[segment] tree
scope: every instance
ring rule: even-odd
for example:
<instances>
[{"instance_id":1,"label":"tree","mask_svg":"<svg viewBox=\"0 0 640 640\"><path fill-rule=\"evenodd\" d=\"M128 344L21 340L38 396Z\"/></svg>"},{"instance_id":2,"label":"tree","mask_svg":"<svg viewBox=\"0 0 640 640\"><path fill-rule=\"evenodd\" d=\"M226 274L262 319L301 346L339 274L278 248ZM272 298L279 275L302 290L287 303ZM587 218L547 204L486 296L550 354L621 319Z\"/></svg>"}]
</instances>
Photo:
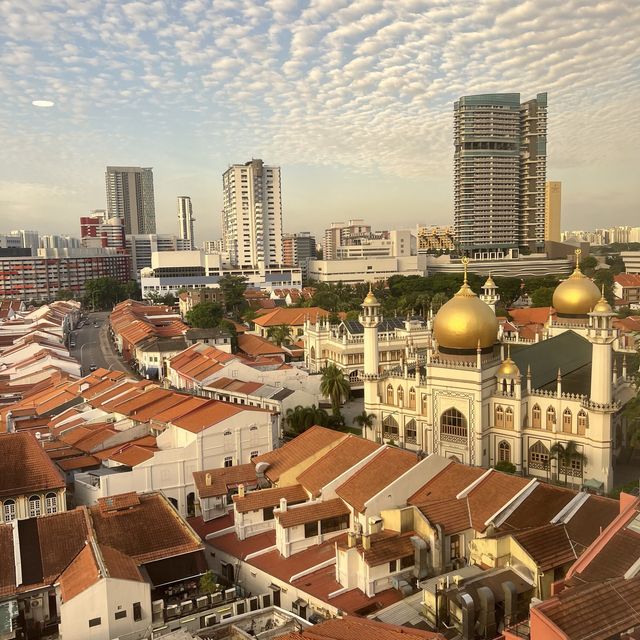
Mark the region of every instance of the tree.
<instances>
[{"instance_id":1,"label":"tree","mask_svg":"<svg viewBox=\"0 0 640 640\"><path fill-rule=\"evenodd\" d=\"M327 426L329 421L329 416L325 410L313 405L306 407L298 404L296 407L287 409L285 416L285 420L289 430L298 434L315 425L323 426Z\"/></svg>"},{"instance_id":2,"label":"tree","mask_svg":"<svg viewBox=\"0 0 640 640\"><path fill-rule=\"evenodd\" d=\"M218 303L210 302L203 302L193 306L193 308L187 312L186 317L187 322L193 327L203 329L218 327L223 317L223 309Z\"/></svg>"},{"instance_id":3,"label":"tree","mask_svg":"<svg viewBox=\"0 0 640 640\"><path fill-rule=\"evenodd\" d=\"M90 307L94 310L106 310L111 308L118 302L126 298L124 288L120 282L114 278L106 276L85 281L85 305Z\"/></svg>"},{"instance_id":4,"label":"tree","mask_svg":"<svg viewBox=\"0 0 640 640\"><path fill-rule=\"evenodd\" d=\"M598 261L593 255L589 255L580 261L580 269L585 275L592 278L594 274L598 265Z\"/></svg>"},{"instance_id":5,"label":"tree","mask_svg":"<svg viewBox=\"0 0 640 640\"><path fill-rule=\"evenodd\" d=\"M216 577L213 571L209 570L200 577L199 586L200 592L205 593L213 593L216 591L217 585Z\"/></svg>"},{"instance_id":6,"label":"tree","mask_svg":"<svg viewBox=\"0 0 640 640\"><path fill-rule=\"evenodd\" d=\"M550 450L550 458L557 460L559 469L558 470L560 473L560 467L564 467L564 483L566 487L569 467L571 466L572 461L579 461L582 467L586 461L586 457L578 447L577 443L571 439L565 444L561 442L558 442L553 445Z\"/></svg>"},{"instance_id":7,"label":"tree","mask_svg":"<svg viewBox=\"0 0 640 640\"><path fill-rule=\"evenodd\" d=\"M224 297L225 306L228 312L232 314L234 318L239 318L239 309L245 304L244 296L247 286L247 279L243 276L238 276L229 274L221 277L218 282L220 288Z\"/></svg>"},{"instance_id":8,"label":"tree","mask_svg":"<svg viewBox=\"0 0 640 640\"><path fill-rule=\"evenodd\" d=\"M356 415L353 419L353 424L358 424L361 428L364 436L366 436L366 430L372 428L375 420L376 415L372 413L368 413L364 409L360 414Z\"/></svg>"},{"instance_id":9,"label":"tree","mask_svg":"<svg viewBox=\"0 0 640 640\"><path fill-rule=\"evenodd\" d=\"M533 307L543 307L552 306L553 294L555 289L552 287L537 287L533 292L531 296L532 304Z\"/></svg>"},{"instance_id":10,"label":"tree","mask_svg":"<svg viewBox=\"0 0 640 640\"><path fill-rule=\"evenodd\" d=\"M320 390L323 395L330 398L332 405L332 409L334 416L340 415L340 407L343 400L346 401L350 396L350 386L342 371L336 365L332 364L322 369L322 377L320 386Z\"/></svg>"},{"instance_id":11,"label":"tree","mask_svg":"<svg viewBox=\"0 0 640 640\"><path fill-rule=\"evenodd\" d=\"M129 299L141 301L142 299L142 294L140 285L137 281L132 279L122 285L123 299Z\"/></svg>"},{"instance_id":12,"label":"tree","mask_svg":"<svg viewBox=\"0 0 640 640\"><path fill-rule=\"evenodd\" d=\"M61 289L63 290L59 290L56 296L56 299L65 301L74 299L74 295L75 295L73 291L66 289Z\"/></svg>"},{"instance_id":13,"label":"tree","mask_svg":"<svg viewBox=\"0 0 640 640\"><path fill-rule=\"evenodd\" d=\"M267 338L279 346L290 343L292 336L292 330L291 326L284 324L280 324L269 327L267 331Z\"/></svg>"},{"instance_id":14,"label":"tree","mask_svg":"<svg viewBox=\"0 0 640 640\"><path fill-rule=\"evenodd\" d=\"M514 464L505 460L501 460L493 467L497 470L505 473L514 474L517 468Z\"/></svg>"},{"instance_id":15,"label":"tree","mask_svg":"<svg viewBox=\"0 0 640 640\"><path fill-rule=\"evenodd\" d=\"M434 295L431 301L431 304L433 308L434 314L449 300L446 294L439 292Z\"/></svg>"}]
</instances>

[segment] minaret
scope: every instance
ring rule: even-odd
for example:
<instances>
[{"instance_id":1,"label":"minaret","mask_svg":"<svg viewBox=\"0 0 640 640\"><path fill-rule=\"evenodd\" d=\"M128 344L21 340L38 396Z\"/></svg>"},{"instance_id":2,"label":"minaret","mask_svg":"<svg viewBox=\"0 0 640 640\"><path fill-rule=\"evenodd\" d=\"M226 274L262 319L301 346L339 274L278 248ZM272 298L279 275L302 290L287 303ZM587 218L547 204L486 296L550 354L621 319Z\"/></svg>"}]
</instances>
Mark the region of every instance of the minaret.
<instances>
[{"instance_id":1,"label":"minaret","mask_svg":"<svg viewBox=\"0 0 640 640\"><path fill-rule=\"evenodd\" d=\"M365 411L368 405L373 404L377 402L377 382L379 370L378 331L378 326L381 320L380 312L380 305L370 287L369 291L362 305L362 311L359 317L359 321L363 325L364 331L364 395Z\"/></svg>"},{"instance_id":2,"label":"minaret","mask_svg":"<svg viewBox=\"0 0 640 640\"><path fill-rule=\"evenodd\" d=\"M497 287L490 274L482 288L482 294L478 297L484 302L495 312L496 304L500 300L500 296L497 292Z\"/></svg>"},{"instance_id":3,"label":"minaret","mask_svg":"<svg viewBox=\"0 0 640 640\"><path fill-rule=\"evenodd\" d=\"M590 394L590 401L602 404L608 404L612 402L613 396L612 371L613 353L612 345L615 339L615 333L612 326L612 319L615 315L611 307L604 297L604 286L602 296L589 314L589 321L588 338L592 345L591 389Z\"/></svg>"}]
</instances>

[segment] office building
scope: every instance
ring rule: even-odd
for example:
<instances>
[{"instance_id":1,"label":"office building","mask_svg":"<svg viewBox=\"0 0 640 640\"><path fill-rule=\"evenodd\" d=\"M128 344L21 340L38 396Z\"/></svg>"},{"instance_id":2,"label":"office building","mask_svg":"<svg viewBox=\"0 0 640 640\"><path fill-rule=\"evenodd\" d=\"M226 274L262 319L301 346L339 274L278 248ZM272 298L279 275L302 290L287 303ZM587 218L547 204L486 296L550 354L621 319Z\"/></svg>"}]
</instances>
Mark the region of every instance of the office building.
<instances>
[{"instance_id":1,"label":"office building","mask_svg":"<svg viewBox=\"0 0 640 640\"><path fill-rule=\"evenodd\" d=\"M231 263L243 267L273 266L283 263L282 236L282 215L280 167L265 165L261 159L255 159L243 164L233 164L223 175L223 196L222 229L225 250L229 253Z\"/></svg>"},{"instance_id":2,"label":"office building","mask_svg":"<svg viewBox=\"0 0 640 640\"><path fill-rule=\"evenodd\" d=\"M178 226L179 230L178 236L189 249L195 249L194 230L194 222L191 199L189 196L179 196L177 200Z\"/></svg>"},{"instance_id":3,"label":"office building","mask_svg":"<svg viewBox=\"0 0 640 640\"><path fill-rule=\"evenodd\" d=\"M323 260L330 260L338 259L338 252L341 246L354 244L363 239L371 239L375 237L372 233L370 225L366 225L363 219L350 219L347 223L341 222L333 222L328 229L325 230L323 244Z\"/></svg>"},{"instance_id":4,"label":"office building","mask_svg":"<svg viewBox=\"0 0 640 640\"><path fill-rule=\"evenodd\" d=\"M302 266L308 259L317 257L316 240L309 232L299 232L301 233L285 234L283 237L283 261L285 265Z\"/></svg>"},{"instance_id":5,"label":"office building","mask_svg":"<svg viewBox=\"0 0 640 640\"><path fill-rule=\"evenodd\" d=\"M81 245L80 239L66 235L62 236L56 235L44 235L40 237L40 249L79 249Z\"/></svg>"},{"instance_id":6,"label":"office building","mask_svg":"<svg viewBox=\"0 0 640 640\"><path fill-rule=\"evenodd\" d=\"M545 237L546 140L547 128L547 93L540 93L535 99L520 103L520 93L507 94L490 94L461 97L454 105L454 219L456 240L464 253L474 258L489 258L516 257L520 249L534 252L543 250Z\"/></svg>"},{"instance_id":7,"label":"office building","mask_svg":"<svg viewBox=\"0 0 640 640\"><path fill-rule=\"evenodd\" d=\"M108 218L105 210L93 210L90 216L84 216L80 218L81 240L84 247L94 247L111 248L123 251L125 248L125 241L124 220L116 216Z\"/></svg>"},{"instance_id":8,"label":"office building","mask_svg":"<svg viewBox=\"0 0 640 640\"><path fill-rule=\"evenodd\" d=\"M156 252L179 251L190 250L189 242L176 237L175 235L165 234L126 234L126 251L130 257L132 273L132 277L139 281L141 270L152 266L152 254Z\"/></svg>"},{"instance_id":9,"label":"office building","mask_svg":"<svg viewBox=\"0 0 640 640\"><path fill-rule=\"evenodd\" d=\"M545 240L557 242L561 242L561 182L557 181L547 181L545 191Z\"/></svg>"},{"instance_id":10,"label":"office building","mask_svg":"<svg viewBox=\"0 0 640 640\"><path fill-rule=\"evenodd\" d=\"M37 256L17 257L0 257L0 298L7 297L28 300L54 299L60 291L71 291L78 297L85 294L85 283L89 280L101 277L111 277L123 283L128 281L130 270L128 257L109 249L40 249Z\"/></svg>"},{"instance_id":11,"label":"office building","mask_svg":"<svg viewBox=\"0 0 640 640\"><path fill-rule=\"evenodd\" d=\"M152 168L107 166L105 174L107 206L107 214L109 218L118 217L124 220L125 234L152 234L156 232L154 193Z\"/></svg>"},{"instance_id":12,"label":"office building","mask_svg":"<svg viewBox=\"0 0 640 640\"><path fill-rule=\"evenodd\" d=\"M19 236L11 234L0 234L0 249L22 249L23 247L22 238Z\"/></svg>"}]
</instances>

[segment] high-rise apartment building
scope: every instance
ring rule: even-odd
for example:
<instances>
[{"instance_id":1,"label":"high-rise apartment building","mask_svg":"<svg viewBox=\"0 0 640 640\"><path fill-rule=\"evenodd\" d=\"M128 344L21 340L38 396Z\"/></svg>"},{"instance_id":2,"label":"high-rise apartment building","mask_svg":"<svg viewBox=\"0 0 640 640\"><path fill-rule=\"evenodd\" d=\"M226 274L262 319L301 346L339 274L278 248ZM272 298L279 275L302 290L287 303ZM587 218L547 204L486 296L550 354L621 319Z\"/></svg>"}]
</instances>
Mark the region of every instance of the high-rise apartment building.
<instances>
[{"instance_id":1,"label":"high-rise apartment building","mask_svg":"<svg viewBox=\"0 0 640 640\"><path fill-rule=\"evenodd\" d=\"M84 247L93 247L112 248L123 251L125 248L125 241L124 220L116 216L109 218L105 210L93 210L89 216L80 217L81 240Z\"/></svg>"},{"instance_id":2,"label":"high-rise apartment building","mask_svg":"<svg viewBox=\"0 0 640 640\"><path fill-rule=\"evenodd\" d=\"M177 199L177 206L179 233L179 238L192 249L195 249L194 228L194 222L191 199L189 196L179 196Z\"/></svg>"},{"instance_id":3,"label":"high-rise apartment building","mask_svg":"<svg viewBox=\"0 0 640 640\"><path fill-rule=\"evenodd\" d=\"M154 193L152 168L107 166L105 174L107 206L107 214L109 218L118 217L124 220L125 234L154 234L156 230Z\"/></svg>"},{"instance_id":4,"label":"high-rise apartment building","mask_svg":"<svg viewBox=\"0 0 640 640\"><path fill-rule=\"evenodd\" d=\"M545 236L546 136L547 132L547 93L539 93L535 99L521 103L519 93L463 96L454 105L454 217L456 241L464 253L477 258L500 258L524 249L535 251L543 249Z\"/></svg>"},{"instance_id":5,"label":"high-rise apartment building","mask_svg":"<svg viewBox=\"0 0 640 640\"><path fill-rule=\"evenodd\" d=\"M561 242L561 182L557 181L546 181L545 198L545 240L557 242Z\"/></svg>"},{"instance_id":6,"label":"high-rise apartment building","mask_svg":"<svg viewBox=\"0 0 640 640\"><path fill-rule=\"evenodd\" d=\"M280 168L276 166L266 166L261 159L255 159L243 164L233 164L223 175L223 197L222 228L224 247L228 253L231 264L242 266L271 266L283 263L282 234L282 213Z\"/></svg>"},{"instance_id":7,"label":"high-rise apartment building","mask_svg":"<svg viewBox=\"0 0 640 640\"><path fill-rule=\"evenodd\" d=\"M12 230L9 235L20 237L21 246L24 248L31 249L32 255L36 255L40 246L39 239L39 233L36 231L20 229L21 230Z\"/></svg>"},{"instance_id":8,"label":"high-rise apartment building","mask_svg":"<svg viewBox=\"0 0 640 640\"><path fill-rule=\"evenodd\" d=\"M283 260L284 264L294 266L302 266L308 259L317 257L316 240L309 232L301 232L299 233L287 234L283 235Z\"/></svg>"},{"instance_id":9,"label":"high-rise apartment building","mask_svg":"<svg viewBox=\"0 0 640 640\"><path fill-rule=\"evenodd\" d=\"M325 230L323 245L323 260L330 260L338 259L338 252L340 247L344 245L355 244L364 239L372 239L371 226L365 224L363 219L350 219L347 223L341 222L333 222L329 228Z\"/></svg>"}]
</instances>

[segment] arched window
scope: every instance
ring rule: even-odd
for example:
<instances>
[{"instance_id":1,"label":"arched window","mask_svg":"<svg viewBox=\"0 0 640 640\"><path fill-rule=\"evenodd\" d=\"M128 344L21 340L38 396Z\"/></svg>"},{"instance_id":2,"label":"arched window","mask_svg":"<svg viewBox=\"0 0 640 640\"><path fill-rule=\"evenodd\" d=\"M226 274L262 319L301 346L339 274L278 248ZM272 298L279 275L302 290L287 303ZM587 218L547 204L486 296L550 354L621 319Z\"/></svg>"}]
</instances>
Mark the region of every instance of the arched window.
<instances>
[{"instance_id":1,"label":"arched window","mask_svg":"<svg viewBox=\"0 0 640 640\"><path fill-rule=\"evenodd\" d=\"M428 413L428 394L422 394L421 398L421 404L422 406L421 411L422 415L426 416Z\"/></svg>"},{"instance_id":2,"label":"arched window","mask_svg":"<svg viewBox=\"0 0 640 640\"><path fill-rule=\"evenodd\" d=\"M547 469L549 461L549 451L546 446L539 441L538 441L529 448L529 467L537 469Z\"/></svg>"},{"instance_id":3,"label":"arched window","mask_svg":"<svg viewBox=\"0 0 640 640\"><path fill-rule=\"evenodd\" d=\"M391 384L390 383L387 387L386 392L386 404L391 405L395 404L394 403L394 395L393 388Z\"/></svg>"},{"instance_id":4,"label":"arched window","mask_svg":"<svg viewBox=\"0 0 640 640\"><path fill-rule=\"evenodd\" d=\"M440 422L441 429L441 435L444 439L455 440L467 440L467 424L463 414L454 408L449 408L442 414Z\"/></svg>"},{"instance_id":5,"label":"arched window","mask_svg":"<svg viewBox=\"0 0 640 640\"><path fill-rule=\"evenodd\" d=\"M310 350L310 356L311 360L315 360L316 356L316 353L315 348L313 345Z\"/></svg>"},{"instance_id":6,"label":"arched window","mask_svg":"<svg viewBox=\"0 0 640 640\"><path fill-rule=\"evenodd\" d=\"M57 495L52 492L46 495L45 500L45 506L47 514L52 514L57 513Z\"/></svg>"},{"instance_id":7,"label":"arched window","mask_svg":"<svg viewBox=\"0 0 640 640\"><path fill-rule=\"evenodd\" d=\"M572 429L572 413L570 409L566 408L563 413L563 432L567 433L571 433Z\"/></svg>"},{"instance_id":8,"label":"arched window","mask_svg":"<svg viewBox=\"0 0 640 640\"><path fill-rule=\"evenodd\" d=\"M405 425L405 441L410 444L417 444L417 427L415 419L410 419Z\"/></svg>"},{"instance_id":9,"label":"arched window","mask_svg":"<svg viewBox=\"0 0 640 640\"><path fill-rule=\"evenodd\" d=\"M578 435L585 435L588 427L588 416L584 410L580 410L577 417L577 421Z\"/></svg>"},{"instance_id":10,"label":"arched window","mask_svg":"<svg viewBox=\"0 0 640 640\"><path fill-rule=\"evenodd\" d=\"M3 508L3 514L2 512L4 522L9 522L15 520L16 516L16 505L14 500L10 499L4 501Z\"/></svg>"},{"instance_id":11,"label":"arched window","mask_svg":"<svg viewBox=\"0 0 640 640\"><path fill-rule=\"evenodd\" d=\"M36 517L40 516L42 512L41 505L41 497L34 495L29 498L29 517Z\"/></svg>"},{"instance_id":12,"label":"arched window","mask_svg":"<svg viewBox=\"0 0 640 640\"><path fill-rule=\"evenodd\" d=\"M513 414L513 410L511 407L507 407L505 413L505 428L509 429L513 429L514 424L513 419L514 421Z\"/></svg>"},{"instance_id":13,"label":"arched window","mask_svg":"<svg viewBox=\"0 0 640 640\"><path fill-rule=\"evenodd\" d=\"M495 423L496 427L503 428L504 426L504 411L502 407L503 406L497 405L495 408Z\"/></svg>"},{"instance_id":14,"label":"arched window","mask_svg":"<svg viewBox=\"0 0 640 640\"><path fill-rule=\"evenodd\" d=\"M503 440L499 443L498 448L498 462L511 462L511 447L508 442Z\"/></svg>"},{"instance_id":15,"label":"arched window","mask_svg":"<svg viewBox=\"0 0 640 640\"><path fill-rule=\"evenodd\" d=\"M449 455L449 459L456 463L460 463L461 462L459 458L455 455L451 455L450 457Z\"/></svg>"},{"instance_id":16,"label":"arched window","mask_svg":"<svg viewBox=\"0 0 640 640\"><path fill-rule=\"evenodd\" d=\"M398 386L397 393L397 402L398 406L404 406L404 391L402 387Z\"/></svg>"},{"instance_id":17,"label":"arched window","mask_svg":"<svg viewBox=\"0 0 640 640\"><path fill-rule=\"evenodd\" d=\"M390 415L386 417L383 421L383 437L393 440L399 440L399 427L397 422L394 417Z\"/></svg>"},{"instance_id":18,"label":"arched window","mask_svg":"<svg viewBox=\"0 0 640 640\"><path fill-rule=\"evenodd\" d=\"M415 388L411 387L409 391L409 408L415 410L416 406L416 395Z\"/></svg>"},{"instance_id":19,"label":"arched window","mask_svg":"<svg viewBox=\"0 0 640 640\"><path fill-rule=\"evenodd\" d=\"M548 407L546 413L546 430L553 430L553 427L556 421L556 413L554 407Z\"/></svg>"},{"instance_id":20,"label":"arched window","mask_svg":"<svg viewBox=\"0 0 640 640\"><path fill-rule=\"evenodd\" d=\"M532 407L532 428L541 428L541 408L537 404Z\"/></svg>"}]
</instances>

